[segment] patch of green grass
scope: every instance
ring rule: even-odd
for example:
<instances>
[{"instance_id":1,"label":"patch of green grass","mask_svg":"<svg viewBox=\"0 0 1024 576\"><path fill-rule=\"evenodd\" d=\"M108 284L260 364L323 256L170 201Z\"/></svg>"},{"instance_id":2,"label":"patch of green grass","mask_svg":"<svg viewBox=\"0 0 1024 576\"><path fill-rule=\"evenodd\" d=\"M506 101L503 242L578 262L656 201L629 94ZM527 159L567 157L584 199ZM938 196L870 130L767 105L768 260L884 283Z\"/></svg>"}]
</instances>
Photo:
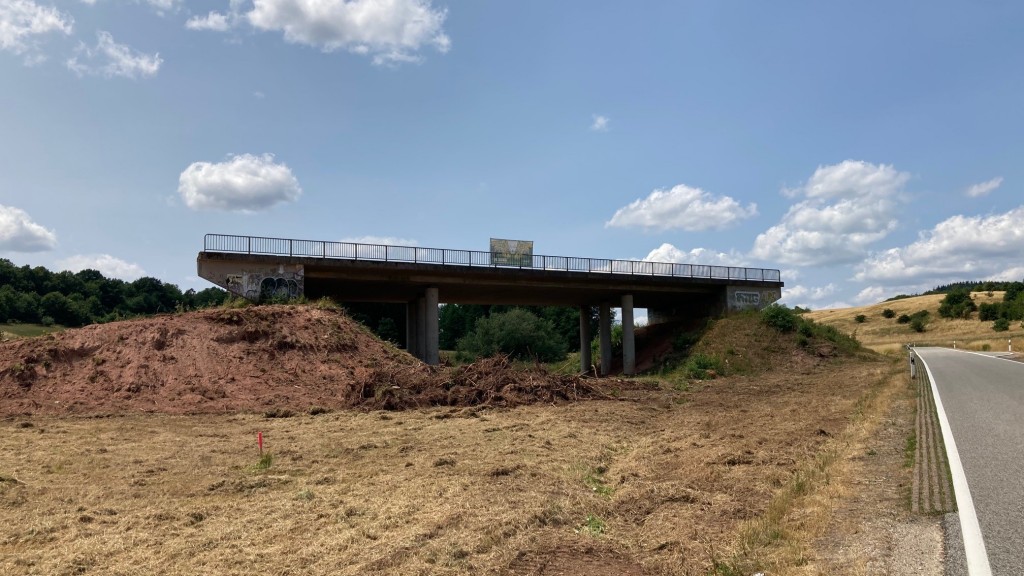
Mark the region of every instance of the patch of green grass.
<instances>
[{"instance_id":1,"label":"patch of green grass","mask_svg":"<svg viewBox=\"0 0 1024 576\"><path fill-rule=\"evenodd\" d=\"M0 325L0 330L5 336L9 335L13 337L21 338L26 337L35 337L61 331L65 328L58 325L45 326L40 324L27 324L17 323L11 324L5 323Z\"/></svg>"},{"instance_id":2,"label":"patch of green grass","mask_svg":"<svg viewBox=\"0 0 1024 576\"><path fill-rule=\"evenodd\" d=\"M911 468L915 465L917 441L915 430L911 430L905 441L904 456L904 467Z\"/></svg>"},{"instance_id":3,"label":"patch of green grass","mask_svg":"<svg viewBox=\"0 0 1024 576\"><path fill-rule=\"evenodd\" d=\"M605 521L596 515L590 514L576 531L578 533L585 533L595 537L603 534L606 529L606 525Z\"/></svg>"},{"instance_id":4,"label":"patch of green grass","mask_svg":"<svg viewBox=\"0 0 1024 576\"><path fill-rule=\"evenodd\" d=\"M600 466L590 470L585 476L583 481L594 493L606 498L610 498L614 490L611 486L607 485L603 476L607 469L605 466Z\"/></svg>"},{"instance_id":5,"label":"patch of green grass","mask_svg":"<svg viewBox=\"0 0 1024 576\"><path fill-rule=\"evenodd\" d=\"M718 375L723 373L724 362L715 355L698 352L690 356L687 360L684 366L684 370L688 377L702 380L707 379L713 379Z\"/></svg>"},{"instance_id":6,"label":"patch of green grass","mask_svg":"<svg viewBox=\"0 0 1024 576\"><path fill-rule=\"evenodd\" d=\"M261 456L259 461L254 465L254 470L266 470L270 468L272 464L273 460L273 456L270 452L266 452Z\"/></svg>"}]
</instances>

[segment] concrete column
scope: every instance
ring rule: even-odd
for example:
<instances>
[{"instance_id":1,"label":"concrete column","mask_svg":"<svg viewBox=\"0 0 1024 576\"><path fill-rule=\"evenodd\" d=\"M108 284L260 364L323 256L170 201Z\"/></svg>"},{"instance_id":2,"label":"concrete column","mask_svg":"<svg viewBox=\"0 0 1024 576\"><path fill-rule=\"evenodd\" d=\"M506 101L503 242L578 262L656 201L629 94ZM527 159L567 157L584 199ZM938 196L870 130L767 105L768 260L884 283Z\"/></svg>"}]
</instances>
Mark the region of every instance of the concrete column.
<instances>
[{"instance_id":1,"label":"concrete column","mask_svg":"<svg viewBox=\"0 0 1024 576\"><path fill-rule=\"evenodd\" d=\"M634 375L636 370L635 367L636 362L635 353L634 330L634 320L633 299L633 295L623 295L621 304L623 333L622 336L623 360L623 375Z\"/></svg>"},{"instance_id":2,"label":"concrete column","mask_svg":"<svg viewBox=\"0 0 1024 576\"><path fill-rule=\"evenodd\" d=\"M424 318L425 334L425 363L432 365L436 365L440 363L439 354L439 312L438 307L439 301L438 288L434 287L427 287L425 294L425 314Z\"/></svg>"},{"instance_id":3,"label":"concrete column","mask_svg":"<svg viewBox=\"0 0 1024 576\"><path fill-rule=\"evenodd\" d=\"M592 364L591 349L591 339L589 319L591 312L591 307L586 305L579 306L580 322L580 351L581 373L589 373Z\"/></svg>"},{"instance_id":4,"label":"concrete column","mask_svg":"<svg viewBox=\"0 0 1024 576\"><path fill-rule=\"evenodd\" d=\"M421 358L418 350L420 338L419 305L418 300L414 300L406 303L406 348L407 352L417 358Z\"/></svg>"},{"instance_id":5,"label":"concrete column","mask_svg":"<svg viewBox=\"0 0 1024 576\"><path fill-rule=\"evenodd\" d=\"M418 318L417 325L418 334L417 341L417 350L416 357L422 361L426 362L426 344L427 340L426 336L427 330L426 321L427 313L426 298L422 296L417 299L417 314Z\"/></svg>"},{"instance_id":6,"label":"concrete column","mask_svg":"<svg viewBox=\"0 0 1024 576\"><path fill-rule=\"evenodd\" d=\"M611 312L609 303L605 302L600 304L599 313L599 328L600 350L601 364L600 371L602 376L608 375L611 370L611 348Z\"/></svg>"}]
</instances>

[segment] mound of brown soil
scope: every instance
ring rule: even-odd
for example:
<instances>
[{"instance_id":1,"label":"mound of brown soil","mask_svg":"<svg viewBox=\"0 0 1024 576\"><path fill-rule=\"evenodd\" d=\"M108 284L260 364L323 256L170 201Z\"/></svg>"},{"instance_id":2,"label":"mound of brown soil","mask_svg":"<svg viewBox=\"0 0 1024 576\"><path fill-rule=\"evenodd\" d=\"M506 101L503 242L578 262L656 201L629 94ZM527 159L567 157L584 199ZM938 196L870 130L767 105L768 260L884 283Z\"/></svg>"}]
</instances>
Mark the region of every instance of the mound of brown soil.
<instances>
[{"instance_id":1,"label":"mound of brown soil","mask_svg":"<svg viewBox=\"0 0 1024 576\"><path fill-rule=\"evenodd\" d=\"M495 405L507 406L533 402L557 402L601 395L595 387L575 377L554 375L540 369L514 370L505 359L491 359L456 368L426 366L405 352L381 340L340 311L309 306L268 306L237 309L218 309L90 326L53 335L0 343L0 414L111 414L129 412L202 413L257 411L283 415L300 411L360 407L394 409L435 405L458 406Z\"/></svg>"}]
</instances>

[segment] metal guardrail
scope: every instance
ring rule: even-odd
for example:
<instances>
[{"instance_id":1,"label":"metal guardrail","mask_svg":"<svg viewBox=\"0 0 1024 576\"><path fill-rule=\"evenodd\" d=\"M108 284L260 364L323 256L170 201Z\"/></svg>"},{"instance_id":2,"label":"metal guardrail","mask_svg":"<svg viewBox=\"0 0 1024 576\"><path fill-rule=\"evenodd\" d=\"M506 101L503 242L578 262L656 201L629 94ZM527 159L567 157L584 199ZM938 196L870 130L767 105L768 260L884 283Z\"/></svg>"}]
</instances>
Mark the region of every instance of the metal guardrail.
<instances>
[{"instance_id":1,"label":"metal guardrail","mask_svg":"<svg viewBox=\"0 0 1024 576\"><path fill-rule=\"evenodd\" d=\"M213 234L204 236L204 251L215 252L318 258L437 264L459 266L510 268L597 273L780 282L781 272L775 269L752 268L577 257L535 255L521 257L503 255L500 263L492 260L492 252L369 244Z\"/></svg>"}]
</instances>

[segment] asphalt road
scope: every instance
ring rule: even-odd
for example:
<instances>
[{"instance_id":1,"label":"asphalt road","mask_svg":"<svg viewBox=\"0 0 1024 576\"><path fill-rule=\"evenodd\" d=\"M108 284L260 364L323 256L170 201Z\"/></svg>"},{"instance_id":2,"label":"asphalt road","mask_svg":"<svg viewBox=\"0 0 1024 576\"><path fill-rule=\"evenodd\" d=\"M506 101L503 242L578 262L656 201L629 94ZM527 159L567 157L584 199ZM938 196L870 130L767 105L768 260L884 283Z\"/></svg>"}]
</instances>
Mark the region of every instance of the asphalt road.
<instances>
[{"instance_id":1,"label":"asphalt road","mask_svg":"<svg viewBox=\"0 0 1024 576\"><path fill-rule=\"evenodd\" d=\"M971 494L993 575L1024 575L1024 363L942 348L917 348L916 352L926 363L931 372L950 426Z\"/></svg>"}]
</instances>

